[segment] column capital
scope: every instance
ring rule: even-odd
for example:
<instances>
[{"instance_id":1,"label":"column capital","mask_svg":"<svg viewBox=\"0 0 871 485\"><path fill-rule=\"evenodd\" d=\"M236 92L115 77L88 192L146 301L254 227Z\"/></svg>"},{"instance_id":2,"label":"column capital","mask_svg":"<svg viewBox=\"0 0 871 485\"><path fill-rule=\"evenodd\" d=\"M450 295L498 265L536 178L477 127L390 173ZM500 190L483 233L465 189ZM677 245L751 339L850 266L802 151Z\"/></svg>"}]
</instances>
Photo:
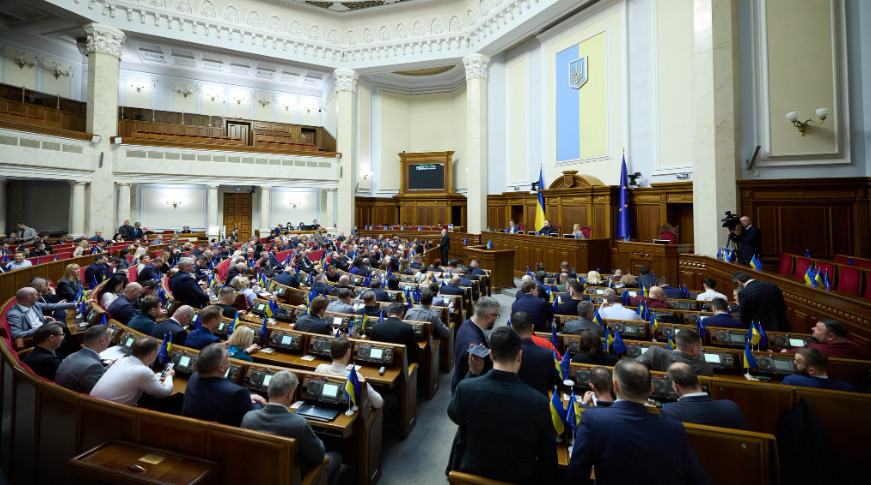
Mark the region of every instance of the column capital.
<instances>
[{"instance_id":1,"label":"column capital","mask_svg":"<svg viewBox=\"0 0 871 485\"><path fill-rule=\"evenodd\" d=\"M207 187L208 189L212 189L216 190L220 188L220 184L208 184Z\"/></svg>"},{"instance_id":2,"label":"column capital","mask_svg":"<svg viewBox=\"0 0 871 485\"><path fill-rule=\"evenodd\" d=\"M123 46L126 40L126 35L120 30L109 25L97 23L91 23L84 26L83 29L86 35L86 49L88 54L95 52L107 54L120 59Z\"/></svg>"},{"instance_id":3,"label":"column capital","mask_svg":"<svg viewBox=\"0 0 871 485\"><path fill-rule=\"evenodd\" d=\"M337 91L348 91L356 93L357 87L357 81L359 76L356 71L348 69L337 69L332 73L336 81L336 87Z\"/></svg>"},{"instance_id":4,"label":"column capital","mask_svg":"<svg viewBox=\"0 0 871 485\"><path fill-rule=\"evenodd\" d=\"M69 185L72 187L80 186L83 187L89 184L89 182L83 181L71 180L73 181L68 181Z\"/></svg>"},{"instance_id":5,"label":"column capital","mask_svg":"<svg viewBox=\"0 0 871 485\"><path fill-rule=\"evenodd\" d=\"M273 187L269 185L260 185L259 187L262 192L270 192Z\"/></svg>"},{"instance_id":6,"label":"column capital","mask_svg":"<svg viewBox=\"0 0 871 485\"><path fill-rule=\"evenodd\" d=\"M134 185L130 182L115 182L120 186L129 186L127 187Z\"/></svg>"},{"instance_id":7,"label":"column capital","mask_svg":"<svg viewBox=\"0 0 871 485\"><path fill-rule=\"evenodd\" d=\"M464 65L466 78L467 81L471 79L482 79L486 80L488 75L488 68L490 60L490 57L483 54L475 53L465 56L462 60Z\"/></svg>"}]
</instances>

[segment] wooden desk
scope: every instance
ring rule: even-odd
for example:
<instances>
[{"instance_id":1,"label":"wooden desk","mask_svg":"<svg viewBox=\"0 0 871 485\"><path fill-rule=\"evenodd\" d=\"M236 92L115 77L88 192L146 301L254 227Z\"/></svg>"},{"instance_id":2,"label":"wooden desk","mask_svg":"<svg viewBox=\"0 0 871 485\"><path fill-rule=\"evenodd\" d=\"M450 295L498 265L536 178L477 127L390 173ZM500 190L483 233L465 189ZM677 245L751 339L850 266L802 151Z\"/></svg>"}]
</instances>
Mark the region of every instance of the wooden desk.
<instances>
[{"instance_id":1,"label":"wooden desk","mask_svg":"<svg viewBox=\"0 0 871 485\"><path fill-rule=\"evenodd\" d=\"M643 265L648 266L657 277L664 277L672 286L677 286L679 281L678 262L678 254L691 252L692 245L686 244L673 245L669 244L657 244L650 242L628 241L617 241L618 257L618 266L625 271L629 271L632 274L639 274L639 268Z\"/></svg>"},{"instance_id":2,"label":"wooden desk","mask_svg":"<svg viewBox=\"0 0 871 485\"><path fill-rule=\"evenodd\" d=\"M87 451L67 461L67 467L71 476L71 483L85 485L106 485L147 483L156 485L165 484L191 485L196 484L218 484L221 467L219 462L148 446L120 441L109 441Z\"/></svg>"},{"instance_id":3,"label":"wooden desk","mask_svg":"<svg viewBox=\"0 0 871 485\"><path fill-rule=\"evenodd\" d=\"M463 250L466 265L472 259L478 260L480 268L490 270L490 291L497 291L502 288L510 287L514 287L514 269L515 251L512 249L488 249L485 244L476 246L465 246Z\"/></svg>"},{"instance_id":4,"label":"wooden desk","mask_svg":"<svg viewBox=\"0 0 871 485\"><path fill-rule=\"evenodd\" d=\"M610 268L610 240L605 238L584 240L559 237L548 237L523 234L513 234L483 231L481 235L481 241L492 241L494 249L499 250L513 249L515 252L513 273L514 277L520 277L526 273L526 268L534 269L536 262L543 262L547 268L559 268L561 262L566 261L579 272L584 272L591 268Z\"/></svg>"}]
</instances>

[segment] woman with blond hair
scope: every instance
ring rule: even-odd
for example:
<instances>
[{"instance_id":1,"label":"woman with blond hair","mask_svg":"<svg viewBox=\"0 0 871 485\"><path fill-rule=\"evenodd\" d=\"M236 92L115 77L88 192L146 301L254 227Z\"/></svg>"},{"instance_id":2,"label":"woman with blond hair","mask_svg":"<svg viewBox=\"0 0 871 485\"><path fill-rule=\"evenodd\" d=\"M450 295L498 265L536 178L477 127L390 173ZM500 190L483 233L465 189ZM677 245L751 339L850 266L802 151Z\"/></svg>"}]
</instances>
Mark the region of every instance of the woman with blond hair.
<instances>
[{"instance_id":1,"label":"woman with blond hair","mask_svg":"<svg viewBox=\"0 0 871 485\"><path fill-rule=\"evenodd\" d=\"M74 262L66 266L63 276L58 282L56 293L59 298L71 302L75 301L76 296L82 287L82 282L80 276L80 266Z\"/></svg>"},{"instance_id":2,"label":"woman with blond hair","mask_svg":"<svg viewBox=\"0 0 871 485\"><path fill-rule=\"evenodd\" d=\"M600 275L598 271L592 270L588 272L585 282L586 285L590 285L597 286L601 285L603 282Z\"/></svg>"},{"instance_id":3,"label":"woman with blond hair","mask_svg":"<svg viewBox=\"0 0 871 485\"><path fill-rule=\"evenodd\" d=\"M229 357L242 360L253 361L251 355L260 349L259 345L254 343L254 332L250 326L240 325L235 327L232 333L225 344L228 349Z\"/></svg>"},{"instance_id":4,"label":"woman with blond hair","mask_svg":"<svg viewBox=\"0 0 871 485\"><path fill-rule=\"evenodd\" d=\"M250 283L249 279L245 276L240 275L233 278L230 283L229 286L233 288L238 291L246 297L247 304L249 308L253 306L254 300L256 296L254 292L250 287Z\"/></svg>"},{"instance_id":5,"label":"woman with blond hair","mask_svg":"<svg viewBox=\"0 0 871 485\"><path fill-rule=\"evenodd\" d=\"M71 256L76 257L82 256L90 252L90 246L87 240L82 240L78 245Z\"/></svg>"}]
</instances>

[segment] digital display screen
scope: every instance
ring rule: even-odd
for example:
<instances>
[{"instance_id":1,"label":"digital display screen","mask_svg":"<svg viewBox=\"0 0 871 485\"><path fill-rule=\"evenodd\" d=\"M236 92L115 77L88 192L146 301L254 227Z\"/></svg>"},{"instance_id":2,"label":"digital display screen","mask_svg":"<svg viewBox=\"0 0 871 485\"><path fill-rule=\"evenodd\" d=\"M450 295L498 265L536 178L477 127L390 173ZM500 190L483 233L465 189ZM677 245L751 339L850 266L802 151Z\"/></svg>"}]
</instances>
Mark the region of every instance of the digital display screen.
<instances>
[{"instance_id":1,"label":"digital display screen","mask_svg":"<svg viewBox=\"0 0 871 485\"><path fill-rule=\"evenodd\" d=\"M805 345L805 341L802 339L789 338L789 340L790 346L795 347L802 347Z\"/></svg>"},{"instance_id":2,"label":"digital display screen","mask_svg":"<svg viewBox=\"0 0 871 485\"><path fill-rule=\"evenodd\" d=\"M272 376L271 374L268 374L264 376L263 384L261 385L265 386L268 386L271 380Z\"/></svg>"},{"instance_id":3,"label":"digital display screen","mask_svg":"<svg viewBox=\"0 0 871 485\"><path fill-rule=\"evenodd\" d=\"M445 167L443 163L432 163L430 164L420 164L408 165L408 190L444 190Z\"/></svg>"},{"instance_id":4,"label":"digital display screen","mask_svg":"<svg viewBox=\"0 0 871 485\"><path fill-rule=\"evenodd\" d=\"M229 377L230 373L230 372L232 369L233 368L228 368L226 372L225 373L224 377L226 378Z\"/></svg>"},{"instance_id":5,"label":"digital display screen","mask_svg":"<svg viewBox=\"0 0 871 485\"><path fill-rule=\"evenodd\" d=\"M705 362L712 363L720 363L720 359L719 355L715 354L704 354Z\"/></svg>"},{"instance_id":6,"label":"digital display screen","mask_svg":"<svg viewBox=\"0 0 871 485\"><path fill-rule=\"evenodd\" d=\"M133 346L132 345L134 341L134 337L130 336L131 337L128 337L124 345L127 347Z\"/></svg>"},{"instance_id":7,"label":"digital display screen","mask_svg":"<svg viewBox=\"0 0 871 485\"><path fill-rule=\"evenodd\" d=\"M336 325L341 325L343 322L343 318L341 317L335 317L333 321L333 324Z\"/></svg>"},{"instance_id":8,"label":"digital display screen","mask_svg":"<svg viewBox=\"0 0 871 485\"><path fill-rule=\"evenodd\" d=\"M776 370L792 370L791 360L781 359L772 359Z\"/></svg>"},{"instance_id":9,"label":"digital display screen","mask_svg":"<svg viewBox=\"0 0 871 485\"><path fill-rule=\"evenodd\" d=\"M290 345L292 341L292 336L287 335L283 335L285 336L282 336L281 343L283 345Z\"/></svg>"},{"instance_id":10,"label":"digital display screen","mask_svg":"<svg viewBox=\"0 0 871 485\"><path fill-rule=\"evenodd\" d=\"M323 386L322 395L327 396L333 397L337 397L339 392L339 385L334 383L325 382Z\"/></svg>"},{"instance_id":11,"label":"digital display screen","mask_svg":"<svg viewBox=\"0 0 871 485\"><path fill-rule=\"evenodd\" d=\"M371 348L370 353L370 357L373 359L381 359L383 355L383 350L379 348Z\"/></svg>"},{"instance_id":12,"label":"digital display screen","mask_svg":"<svg viewBox=\"0 0 871 485\"><path fill-rule=\"evenodd\" d=\"M189 365L190 361L190 357L186 356L182 356L179 360L178 365L180 367L186 367Z\"/></svg>"},{"instance_id":13,"label":"digital display screen","mask_svg":"<svg viewBox=\"0 0 871 485\"><path fill-rule=\"evenodd\" d=\"M648 351L648 347L642 347L641 349L641 353L642 355L646 353Z\"/></svg>"},{"instance_id":14,"label":"digital display screen","mask_svg":"<svg viewBox=\"0 0 871 485\"><path fill-rule=\"evenodd\" d=\"M605 290L603 289L596 289L595 292L595 294L604 294Z\"/></svg>"},{"instance_id":15,"label":"digital display screen","mask_svg":"<svg viewBox=\"0 0 871 485\"><path fill-rule=\"evenodd\" d=\"M225 323L224 324L223 322L219 325L218 330L223 330L225 326Z\"/></svg>"},{"instance_id":16,"label":"digital display screen","mask_svg":"<svg viewBox=\"0 0 871 485\"><path fill-rule=\"evenodd\" d=\"M745 338L746 337L742 334L737 334L734 333L730 334L730 341L734 343L739 343L744 342Z\"/></svg>"},{"instance_id":17,"label":"digital display screen","mask_svg":"<svg viewBox=\"0 0 871 485\"><path fill-rule=\"evenodd\" d=\"M266 305L262 303L259 303L256 308L257 312L261 312L265 311Z\"/></svg>"},{"instance_id":18,"label":"digital display screen","mask_svg":"<svg viewBox=\"0 0 871 485\"><path fill-rule=\"evenodd\" d=\"M637 291L625 291L631 296L629 297L634 297L639 295L639 292Z\"/></svg>"}]
</instances>

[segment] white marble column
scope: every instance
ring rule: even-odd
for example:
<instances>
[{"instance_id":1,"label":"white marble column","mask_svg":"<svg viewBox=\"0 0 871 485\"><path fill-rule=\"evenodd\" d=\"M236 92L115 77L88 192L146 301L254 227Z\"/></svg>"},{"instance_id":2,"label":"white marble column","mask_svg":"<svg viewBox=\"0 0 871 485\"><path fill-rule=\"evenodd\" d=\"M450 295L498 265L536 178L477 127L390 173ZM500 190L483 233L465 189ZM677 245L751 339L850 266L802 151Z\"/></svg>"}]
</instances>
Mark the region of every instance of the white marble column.
<instances>
[{"instance_id":1,"label":"white marble column","mask_svg":"<svg viewBox=\"0 0 871 485\"><path fill-rule=\"evenodd\" d=\"M131 206L131 184L127 183L118 183L117 217L115 227L120 227L125 220L130 220Z\"/></svg>"},{"instance_id":2,"label":"white marble column","mask_svg":"<svg viewBox=\"0 0 871 485\"><path fill-rule=\"evenodd\" d=\"M737 211L736 178L739 165L740 132L738 127L740 112L738 92L739 87L737 23L737 6L729 0L695 0L693 4L694 44L692 108L693 126L693 208L695 253L716 257L717 248L727 243L727 233L719 221L727 210Z\"/></svg>"},{"instance_id":3,"label":"white marble column","mask_svg":"<svg viewBox=\"0 0 871 485\"><path fill-rule=\"evenodd\" d=\"M323 227L332 229L336 227L336 202L337 190L333 188L320 189L320 210L319 219L320 223Z\"/></svg>"},{"instance_id":4,"label":"white marble column","mask_svg":"<svg viewBox=\"0 0 871 485\"><path fill-rule=\"evenodd\" d=\"M109 25L92 23L82 27L86 34L86 48L88 60L86 130L90 133L101 136L101 141L96 145L92 164L93 172L90 188L88 209L85 215L85 231L90 234L97 230L111 231L115 207L113 167L115 149L111 148L110 137L117 135L119 86L119 62L126 37L123 32Z\"/></svg>"},{"instance_id":5,"label":"white marble column","mask_svg":"<svg viewBox=\"0 0 871 485\"><path fill-rule=\"evenodd\" d=\"M349 234L354 222L355 212L356 168L356 96L358 75L355 71L346 69L336 69L333 74L336 81L338 114L337 119L337 150L341 155L339 162L340 171L337 198L337 205L342 208L336 216L335 225L337 231L343 231Z\"/></svg>"},{"instance_id":6,"label":"white marble column","mask_svg":"<svg viewBox=\"0 0 871 485\"><path fill-rule=\"evenodd\" d=\"M68 233L73 236L80 236L85 233L84 217L86 208L85 195L85 190L86 182L76 181L70 182L71 187L70 220Z\"/></svg>"},{"instance_id":7,"label":"white marble column","mask_svg":"<svg viewBox=\"0 0 871 485\"><path fill-rule=\"evenodd\" d=\"M219 185L208 185L207 209L208 213L207 221L208 227L205 229L209 238L218 238L220 231L220 226L218 216L219 215L218 198Z\"/></svg>"},{"instance_id":8,"label":"white marble column","mask_svg":"<svg viewBox=\"0 0 871 485\"><path fill-rule=\"evenodd\" d=\"M0 179L0 234L6 234L7 225L6 214L7 207L6 206L6 187L7 179Z\"/></svg>"},{"instance_id":9,"label":"white marble column","mask_svg":"<svg viewBox=\"0 0 871 485\"><path fill-rule=\"evenodd\" d=\"M456 175L465 179L467 184L467 232L472 233L480 233L486 225L487 211L487 140L486 136L487 124L487 77L490 58L482 54L471 54L463 58L466 77L467 89L466 97L467 101L467 124L466 147L465 153L467 172Z\"/></svg>"},{"instance_id":10,"label":"white marble column","mask_svg":"<svg viewBox=\"0 0 871 485\"><path fill-rule=\"evenodd\" d=\"M267 237L274 226L270 226L270 196L271 186L259 186L260 194L260 223L259 225L261 237Z\"/></svg>"}]
</instances>

